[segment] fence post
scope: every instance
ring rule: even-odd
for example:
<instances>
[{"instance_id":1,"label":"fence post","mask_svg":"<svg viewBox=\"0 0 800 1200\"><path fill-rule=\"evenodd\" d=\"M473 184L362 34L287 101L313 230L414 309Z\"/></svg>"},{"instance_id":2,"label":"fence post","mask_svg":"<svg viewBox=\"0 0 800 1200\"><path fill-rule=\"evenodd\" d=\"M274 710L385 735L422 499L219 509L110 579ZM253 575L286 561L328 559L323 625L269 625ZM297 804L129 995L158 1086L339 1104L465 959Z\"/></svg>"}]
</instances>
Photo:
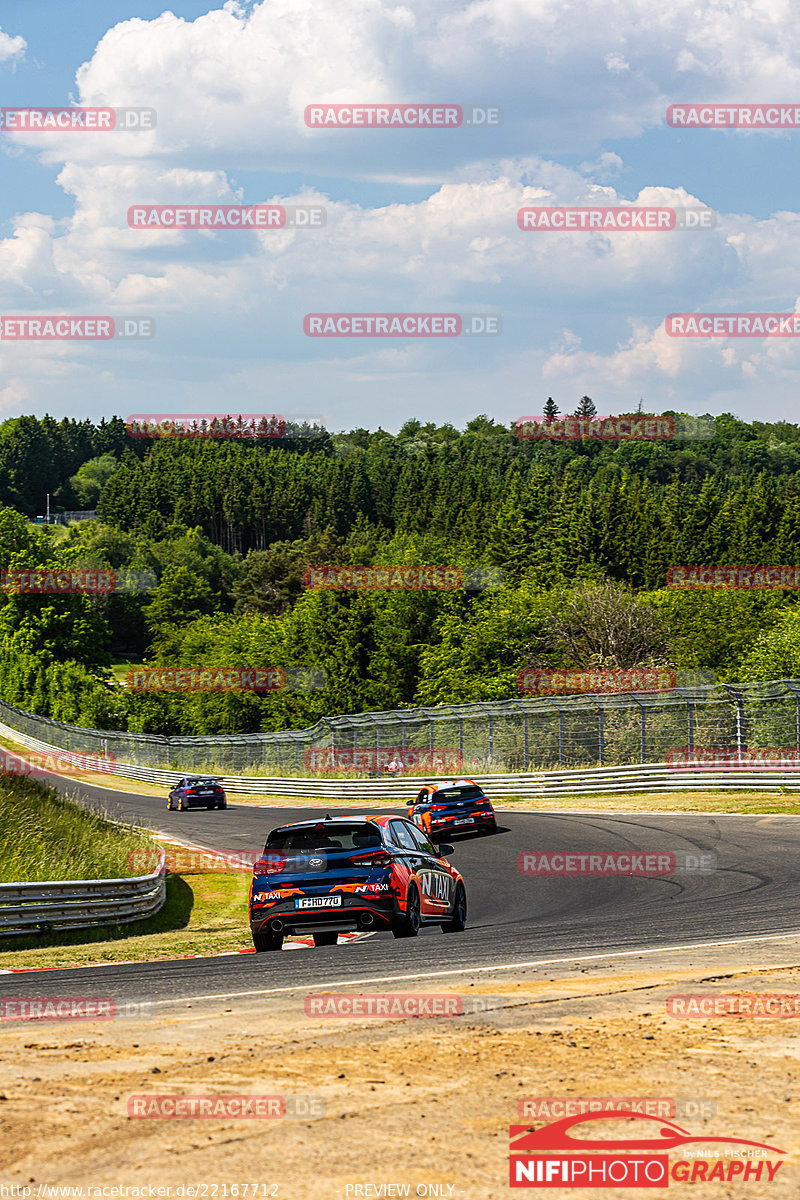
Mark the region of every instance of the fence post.
<instances>
[{"instance_id":1,"label":"fence post","mask_svg":"<svg viewBox=\"0 0 800 1200\"><path fill-rule=\"evenodd\" d=\"M523 766L527 769L528 759L528 735L527 712L522 702L513 700L514 706L522 712L523 722Z\"/></svg>"},{"instance_id":2,"label":"fence post","mask_svg":"<svg viewBox=\"0 0 800 1200\"><path fill-rule=\"evenodd\" d=\"M640 760L642 764L646 763L646 710L644 705L636 693L631 692L630 694L639 706L640 712L641 729L640 736Z\"/></svg>"},{"instance_id":3,"label":"fence post","mask_svg":"<svg viewBox=\"0 0 800 1200\"><path fill-rule=\"evenodd\" d=\"M478 707L482 708L487 715L488 719L487 724L487 758L490 763L493 759L493 715L490 709L484 704L479 702Z\"/></svg>"},{"instance_id":4,"label":"fence post","mask_svg":"<svg viewBox=\"0 0 800 1200\"><path fill-rule=\"evenodd\" d=\"M564 728L564 723L563 708L551 697L548 696L544 698L557 709L559 722L559 766L565 765Z\"/></svg>"},{"instance_id":5,"label":"fence post","mask_svg":"<svg viewBox=\"0 0 800 1200\"><path fill-rule=\"evenodd\" d=\"M785 685L789 688L790 692L794 694L796 706L796 749L800 754L800 690L787 680Z\"/></svg>"},{"instance_id":6,"label":"fence post","mask_svg":"<svg viewBox=\"0 0 800 1200\"><path fill-rule=\"evenodd\" d=\"M723 684L721 685L735 697L737 713L736 726L737 753L741 754L745 747L746 736L744 706L744 699L741 693L731 685Z\"/></svg>"},{"instance_id":7,"label":"fence post","mask_svg":"<svg viewBox=\"0 0 800 1200\"><path fill-rule=\"evenodd\" d=\"M690 752L694 750L695 726L695 701L694 697L685 693L682 689L675 687L674 692L687 702L687 748Z\"/></svg>"},{"instance_id":8,"label":"fence post","mask_svg":"<svg viewBox=\"0 0 800 1200\"><path fill-rule=\"evenodd\" d=\"M598 706L598 751L599 765L604 767L604 752L605 748L604 743L604 708L595 697L592 697L593 702Z\"/></svg>"}]
</instances>

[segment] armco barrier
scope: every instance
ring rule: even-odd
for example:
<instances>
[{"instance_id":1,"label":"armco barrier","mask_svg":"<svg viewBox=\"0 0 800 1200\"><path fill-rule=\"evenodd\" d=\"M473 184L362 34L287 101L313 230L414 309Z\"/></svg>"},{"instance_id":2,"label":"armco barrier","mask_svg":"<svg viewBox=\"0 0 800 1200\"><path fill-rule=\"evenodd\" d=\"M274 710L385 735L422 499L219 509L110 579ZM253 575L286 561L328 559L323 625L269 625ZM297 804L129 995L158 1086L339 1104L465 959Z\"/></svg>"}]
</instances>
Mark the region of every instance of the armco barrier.
<instances>
[{"instance_id":1,"label":"armco barrier","mask_svg":"<svg viewBox=\"0 0 800 1200\"><path fill-rule=\"evenodd\" d=\"M232 776L251 773L263 776L298 774L318 756L334 759L358 750L362 762L397 750L408 767L411 755L440 756L446 765L459 757L465 770L518 772L643 765L667 761L675 747L698 749L713 747L780 747L800 750L800 678L769 681L688 686L667 691L536 696L322 717L306 729L224 735L170 736L80 727L24 711L0 699L0 720L8 727L51 746L88 757L106 757L143 767Z\"/></svg>"},{"instance_id":2,"label":"armco barrier","mask_svg":"<svg viewBox=\"0 0 800 1200\"><path fill-rule=\"evenodd\" d=\"M147 918L160 910L166 900L165 873L165 852L161 850L158 867L151 874L129 878L0 884L0 936L11 936L39 930L43 928L59 930L101 925L127 924Z\"/></svg>"},{"instance_id":3,"label":"armco barrier","mask_svg":"<svg viewBox=\"0 0 800 1200\"><path fill-rule=\"evenodd\" d=\"M775 791L781 787L800 792L800 767L718 770L671 768L665 763L512 774L467 774L486 789L492 799L515 797L534 799L563 796L662 792L716 788ZM227 793L289 797L339 803L408 800L436 775L415 776L407 775L385 779L367 779L228 776L219 775L220 781ZM164 787L165 791L188 773L117 762L109 775L133 779ZM29 749L48 755L83 761L82 756L71 754L30 737L0 723L0 734Z\"/></svg>"}]
</instances>

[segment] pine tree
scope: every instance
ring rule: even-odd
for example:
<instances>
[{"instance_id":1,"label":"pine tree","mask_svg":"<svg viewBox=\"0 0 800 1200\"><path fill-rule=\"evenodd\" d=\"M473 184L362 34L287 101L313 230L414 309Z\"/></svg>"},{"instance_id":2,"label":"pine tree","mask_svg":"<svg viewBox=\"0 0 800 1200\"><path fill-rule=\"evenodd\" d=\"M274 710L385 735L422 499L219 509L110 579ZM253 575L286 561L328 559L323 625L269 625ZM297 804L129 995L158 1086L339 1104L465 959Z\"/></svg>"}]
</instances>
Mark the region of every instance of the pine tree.
<instances>
[{"instance_id":1,"label":"pine tree","mask_svg":"<svg viewBox=\"0 0 800 1200\"><path fill-rule=\"evenodd\" d=\"M552 397L549 397L544 407L544 416L549 420L553 420L558 417L560 410L556 403L554 402Z\"/></svg>"},{"instance_id":2,"label":"pine tree","mask_svg":"<svg viewBox=\"0 0 800 1200\"><path fill-rule=\"evenodd\" d=\"M575 418L590 419L598 413L596 407L592 400L587 394L581 397L574 415Z\"/></svg>"}]
</instances>

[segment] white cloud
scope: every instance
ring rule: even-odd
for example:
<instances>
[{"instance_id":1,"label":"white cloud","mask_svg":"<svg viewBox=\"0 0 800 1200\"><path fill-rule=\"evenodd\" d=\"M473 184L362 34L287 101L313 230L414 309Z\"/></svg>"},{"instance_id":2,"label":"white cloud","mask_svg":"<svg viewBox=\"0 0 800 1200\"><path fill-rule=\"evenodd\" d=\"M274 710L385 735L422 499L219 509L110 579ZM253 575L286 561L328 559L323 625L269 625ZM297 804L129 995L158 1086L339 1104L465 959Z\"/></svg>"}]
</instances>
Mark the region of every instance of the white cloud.
<instances>
[{"instance_id":1,"label":"white cloud","mask_svg":"<svg viewBox=\"0 0 800 1200\"><path fill-rule=\"evenodd\" d=\"M6 33L0 27L0 62L16 61L22 58L27 47L27 44L24 38L20 36L13 36Z\"/></svg>"},{"instance_id":2,"label":"white cloud","mask_svg":"<svg viewBox=\"0 0 800 1200\"><path fill-rule=\"evenodd\" d=\"M75 215L64 224L31 214L19 219L13 236L0 243L0 308L26 311L152 315L159 329L153 344L94 346L7 346L7 371L37 380L35 395L84 380L88 361L113 365L105 397L133 391L123 376L130 369L154 378L164 397L180 395L191 379L191 395L230 395L232 388L252 387L251 405L282 380L300 409L319 410L320 378L325 375L338 425L365 420L359 406L371 394L374 419L391 423L400 403L435 407L455 420L480 390L518 416L512 383L523 368L537 370L552 395L560 388L621 396L645 394L675 403L686 380L697 396L720 384L752 390L754 368L789 388L800 365L800 354L792 345L679 341L665 336L662 319L670 311L736 309L747 294L750 307L794 307L800 270L800 217L782 212L765 221L723 214L717 228L693 232L591 234L519 231L516 210L524 204L617 204L624 197L578 172L548 161L508 161L492 177L443 185L424 201L366 209L312 192L268 199L325 204L329 222L324 229L258 233L130 230L124 217L133 195L165 202L236 202L239 198L223 173L144 163L105 166L67 165L58 179L75 198ZM502 337L459 342L312 341L302 335L302 317L309 311L413 311L500 312L505 326ZM642 206L703 204L682 189L650 187L633 198ZM447 385L466 376L448 401L442 400Z\"/></svg>"},{"instance_id":3,"label":"white cloud","mask_svg":"<svg viewBox=\"0 0 800 1200\"><path fill-rule=\"evenodd\" d=\"M248 5L231 1L190 22L166 12L154 20L130 19L111 28L78 74L79 103L156 108L159 126L150 134L15 135L11 140L59 165L58 184L75 199L72 217L60 222L33 212L16 219L13 235L0 242L0 309L153 315L159 329L152 345L4 347L5 376L30 380L30 397L58 412L102 391L105 414L146 388L173 404L245 392L251 405L281 390L310 412L324 393L343 424L404 418L412 407L452 420L493 405L510 420L539 379L549 389L637 401L639 396L707 407L709 395L740 395L749 404L767 387L777 404L793 405L800 355L791 343L675 341L662 332L668 311L795 308L800 274L800 213L779 211L766 220L724 213L717 228L693 233L590 234L522 233L515 222L522 204L703 204L680 187L651 186L626 196L624 159L601 144L663 123L665 106L683 99L792 97L800 90L800 36L786 0L754 0L747 6L680 0L659 9L646 0L558 5L551 0L404 0L276 0ZM311 342L300 331L307 311L437 311L502 312L503 337L459 343ZM126 210L136 203L235 203L245 198L326 204L326 229L258 234L130 230ZM430 132L308 130L302 113L309 102L415 100L502 105L505 123L497 129ZM427 184L428 197L370 207L325 197L323 176ZM255 196L241 186L248 170L300 173L310 183L299 195ZM554 159L574 151L589 155L576 171Z\"/></svg>"},{"instance_id":4,"label":"white cloud","mask_svg":"<svg viewBox=\"0 0 800 1200\"><path fill-rule=\"evenodd\" d=\"M15 135L19 142L45 149L51 162L67 149L73 160L98 161L155 155L185 166L295 170L364 178L419 177L510 154L526 143L549 155L594 149L602 139L636 136L663 123L666 105L683 100L790 97L800 89L800 31L787 0L756 0L746 6L702 0L677 0L659 7L646 0L558 5L546 0L441 0L435 5L419 0L395 6L385 0L273 0L248 6L228 3L190 22L167 11L153 20L132 19L111 27L77 75L80 103L155 107L159 116L155 134ZM304 107L315 102L362 102L395 100L501 105L505 123L497 129L460 128L448 131L312 130L304 126Z\"/></svg>"}]
</instances>

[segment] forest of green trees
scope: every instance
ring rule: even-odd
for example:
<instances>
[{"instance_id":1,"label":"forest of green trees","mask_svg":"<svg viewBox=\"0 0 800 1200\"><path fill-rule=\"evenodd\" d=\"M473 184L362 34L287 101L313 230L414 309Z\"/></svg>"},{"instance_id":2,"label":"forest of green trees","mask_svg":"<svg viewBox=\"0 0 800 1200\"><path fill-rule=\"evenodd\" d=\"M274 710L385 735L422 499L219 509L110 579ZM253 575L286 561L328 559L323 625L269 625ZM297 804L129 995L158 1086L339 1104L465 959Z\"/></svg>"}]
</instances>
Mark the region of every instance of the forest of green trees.
<instances>
[{"instance_id":1,"label":"forest of green trees","mask_svg":"<svg viewBox=\"0 0 800 1200\"><path fill-rule=\"evenodd\" d=\"M683 564L800 564L800 425L744 422L728 414L713 418L714 437L653 442L531 440L481 415L462 430L409 420L397 434L365 430L263 441L129 438L119 417L99 424L25 416L0 424L0 570L52 567L137 568L151 573L155 590L107 595L27 595L8 589L0 593L0 696L19 707L73 723L160 733L224 733L304 727L321 715L516 696L518 671L525 666L702 668L727 681L800 676L800 626L794 590L681 592L666 587L668 567ZM328 686L311 690L176 695L130 691L113 678L111 667L124 661L186 667L320 669ZM453 591L309 591L303 574L311 565L443 565L496 568L502 585ZM35 525L49 492L53 509L97 509L97 519L61 528Z\"/></svg>"}]
</instances>

